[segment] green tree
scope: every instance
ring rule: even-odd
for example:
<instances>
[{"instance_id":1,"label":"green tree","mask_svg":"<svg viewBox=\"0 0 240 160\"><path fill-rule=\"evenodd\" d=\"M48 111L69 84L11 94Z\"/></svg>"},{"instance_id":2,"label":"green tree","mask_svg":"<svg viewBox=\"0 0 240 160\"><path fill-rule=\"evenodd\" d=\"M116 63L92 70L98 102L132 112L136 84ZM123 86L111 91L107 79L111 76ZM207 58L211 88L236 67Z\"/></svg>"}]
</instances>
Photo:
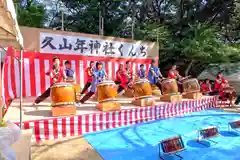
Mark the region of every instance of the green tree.
<instances>
[{"instance_id":1,"label":"green tree","mask_svg":"<svg viewBox=\"0 0 240 160\"><path fill-rule=\"evenodd\" d=\"M18 22L20 26L24 26L40 28L44 27L45 20L45 11L44 6L38 3L37 3L33 0L29 0L27 1L27 5L25 7L21 7L20 2L19 0L15 0L14 2L15 2L16 9Z\"/></svg>"}]
</instances>

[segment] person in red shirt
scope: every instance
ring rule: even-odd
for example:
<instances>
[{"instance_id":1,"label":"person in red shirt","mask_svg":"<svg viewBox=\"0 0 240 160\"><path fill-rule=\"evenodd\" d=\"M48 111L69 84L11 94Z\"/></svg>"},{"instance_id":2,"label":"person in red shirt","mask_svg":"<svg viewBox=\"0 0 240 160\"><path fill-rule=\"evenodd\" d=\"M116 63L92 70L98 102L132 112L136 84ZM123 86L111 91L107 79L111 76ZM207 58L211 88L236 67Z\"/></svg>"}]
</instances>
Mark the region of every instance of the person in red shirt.
<instances>
[{"instance_id":1,"label":"person in red shirt","mask_svg":"<svg viewBox=\"0 0 240 160\"><path fill-rule=\"evenodd\" d=\"M212 90L212 87L209 80L207 79L205 79L203 83L201 85L201 89L204 95L205 94L211 94Z\"/></svg>"},{"instance_id":2,"label":"person in red shirt","mask_svg":"<svg viewBox=\"0 0 240 160\"><path fill-rule=\"evenodd\" d=\"M132 62L128 61L126 63L126 72L128 80L128 87L131 88L132 88L132 87L133 83L132 85L133 81L133 72L132 68L131 63Z\"/></svg>"},{"instance_id":3,"label":"person in red shirt","mask_svg":"<svg viewBox=\"0 0 240 160\"><path fill-rule=\"evenodd\" d=\"M91 86L93 73L95 64L92 60L90 63L90 65L86 70L87 78L87 82L84 87L81 93L81 95L85 94L89 87Z\"/></svg>"},{"instance_id":4,"label":"person in red shirt","mask_svg":"<svg viewBox=\"0 0 240 160\"><path fill-rule=\"evenodd\" d=\"M116 73L116 77L115 82L116 84L120 84L119 85L117 92L119 93L124 90L127 86L129 81L128 78L128 76L125 70L124 71L124 66L125 65L121 64L120 63L119 68Z\"/></svg>"},{"instance_id":5,"label":"person in red shirt","mask_svg":"<svg viewBox=\"0 0 240 160\"><path fill-rule=\"evenodd\" d=\"M60 60L59 58L55 56L53 59L53 65L52 69L48 72L47 71L46 75L50 76L50 80L51 86L56 83L62 82L67 78L65 72L64 68L61 66L60 65ZM35 102L34 100L34 105L38 104L50 96L50 90L51 92L50 86L43 94L36 98Z\"/></svg>"},{"instance_id":6,"label":"person in red shirt","mask_svg":"<svg viewBox=\"0 0 240 160\"><path fill-rule=\"evenodd\" d=\"M182 77L177 70L177 66L175 65L174 64L170 70L169 69L168 76L169 79L174 79L178 80L182 78Z\"/></svg>"},{"instance_id":7,"label":"person in red shirt","mask_svg":"<svg viewBox=\"0 0 240 160\"><path fill-rule=\"evenodd\" d=\"M228 83L227 79L226 81L222 74L220 71L217 75L216 79L215 80L214 85L215 91L217 91L221 90L224 86L228 84Z\"/></svg>"}]
</instances>

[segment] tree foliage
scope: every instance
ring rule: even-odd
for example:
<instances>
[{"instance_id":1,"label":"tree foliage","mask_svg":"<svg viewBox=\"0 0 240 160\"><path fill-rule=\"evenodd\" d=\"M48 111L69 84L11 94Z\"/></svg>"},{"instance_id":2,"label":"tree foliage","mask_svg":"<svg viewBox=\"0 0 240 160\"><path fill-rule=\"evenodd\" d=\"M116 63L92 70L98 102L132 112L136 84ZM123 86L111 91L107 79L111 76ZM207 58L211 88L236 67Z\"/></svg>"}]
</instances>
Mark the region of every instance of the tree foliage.
<instances>
[{"instance_id":1,"label":"tree foliage","mask_svg":"<svg viewBox=\"0 0 240 160\"><path fill-rule=\"evenodd\" d=\"M60 1L64 7L64 20L65 30L77 32L81 32L95 34L99 34L99 12L104 16L104 35L109 36L115 36L127 38L131 38L132 27L134 27L135 39L143 40L158 41L159 45L160 62L161 68L168 69L172 64L177 63L186 74L190 73L194 75L198 74L212 63L235 62L240 60L239 52L240 30L240 1L238 0L185 0L99 0L56 0L56 6L46 12L54 16L47 16L52 18L48 22L50 28L60 28L61 24L61 13L59 7ZM25 14L19 16L23 19L19 24L29 24L28 18L22 16ZM44 15L43 17L36 17L36 23L41 22L37 26L41 26ZM44 10L37 10L36 8L32 10L43 13ZM32 2L33 7L37 5Z\"/></svg>"}]
</instances>

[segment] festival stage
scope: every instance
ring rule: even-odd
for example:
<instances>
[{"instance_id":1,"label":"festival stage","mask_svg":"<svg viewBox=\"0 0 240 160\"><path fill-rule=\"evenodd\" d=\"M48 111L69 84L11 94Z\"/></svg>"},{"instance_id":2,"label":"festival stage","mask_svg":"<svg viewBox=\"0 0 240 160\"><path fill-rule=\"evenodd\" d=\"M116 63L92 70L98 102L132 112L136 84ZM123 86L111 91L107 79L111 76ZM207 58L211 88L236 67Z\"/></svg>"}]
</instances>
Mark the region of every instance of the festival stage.
<instances>
[{"instance_id":1,"label":"festival stage","mask_svg":"<svg viewBox=\"0 0 240 160\"><path fill-rule=\"evenodd\" d=\"M218 97L212 96L205 96L198 100L193 100L185 99L181 102L177 103L172 103L160 102L156 96L156 105L152 106L144 107L139 107L135 106L130 103L132 99L128 98L120 98L118 99L121 104L121 111L111 112L104 112L98 111L95 107L97 102L93 100L89 101L85 104L81 104L77 109L77 115L73 116L63 117L52 117L51 114L50 100L48 99L35 107L31 105L36 97L26 98L23 101L23 128L26 129L33 128L34 134L33 141L37 141L54 139L58 139L63 137L74 136L78 136L86 133L99 131L114 128L135 124L142 123L154 120L176 116L182 116L186 113L197 112L206 109L213 108L217 107ZM5 117L7 119L9 119L19 124L19 118L20 120L19 111L19 100L15 99L12 103Z\"/></svg>"}]
</instances>

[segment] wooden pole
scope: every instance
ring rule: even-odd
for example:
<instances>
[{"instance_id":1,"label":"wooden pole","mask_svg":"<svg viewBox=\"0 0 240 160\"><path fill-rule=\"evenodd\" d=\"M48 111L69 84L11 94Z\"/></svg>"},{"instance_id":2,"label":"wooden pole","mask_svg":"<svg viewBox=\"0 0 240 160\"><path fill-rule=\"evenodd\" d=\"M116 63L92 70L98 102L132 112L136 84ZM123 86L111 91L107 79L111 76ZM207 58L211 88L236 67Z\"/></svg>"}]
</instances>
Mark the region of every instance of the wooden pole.
<instances>
[{"instance_id":1,"label":"wooden pole","mask_svg":"<svg viewBox=\"0 0 240 160\"><path fill-rule=\"evenodd\" d=\"M0 65L0 122L2 120L3 116L3 111L2 113L3 109L3 106L4 102L3 104L2 93L2 65ZM3 53L0 53L0 61L2 58L1 57L3 56L1 54Z\"/></svg>"}]
</instances>

